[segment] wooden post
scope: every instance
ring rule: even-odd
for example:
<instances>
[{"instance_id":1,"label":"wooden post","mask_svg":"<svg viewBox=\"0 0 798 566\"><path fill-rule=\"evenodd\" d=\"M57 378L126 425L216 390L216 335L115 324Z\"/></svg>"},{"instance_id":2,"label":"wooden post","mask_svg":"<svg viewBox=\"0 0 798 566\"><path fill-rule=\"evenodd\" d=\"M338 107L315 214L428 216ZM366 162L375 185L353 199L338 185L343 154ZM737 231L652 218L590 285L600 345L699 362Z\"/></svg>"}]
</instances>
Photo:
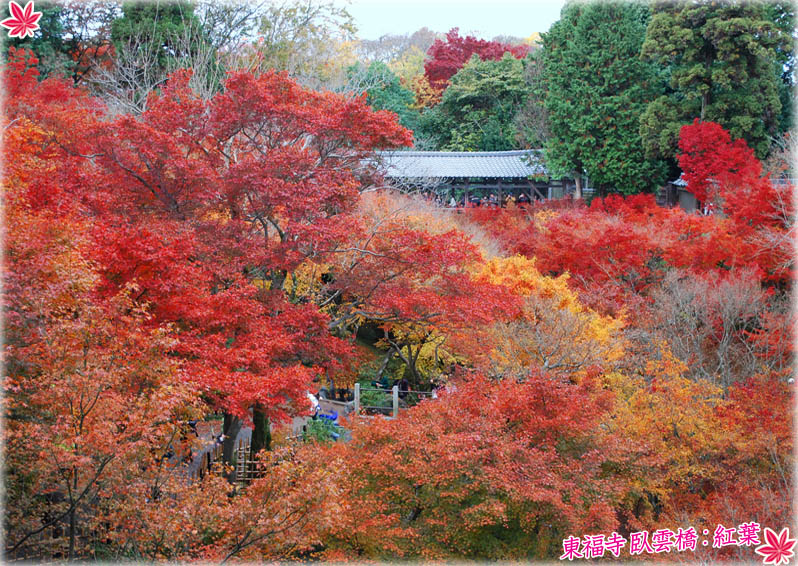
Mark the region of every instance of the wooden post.
<instances>
[{"instance_id":1,"label":"wooden post","mask_svg":"<svg viewBox=\"0 0 798 566\"><path fill-rule=\"evenodd\" d=\"M469 205L469 178L465 179L464 200L464 208L467 208Z\"/></svg>"},{"instance_id":2,"label":"wooden post","mask_svg":"<svg viewBox=\"0 0 798 566\"><path fill-rule=\"evenodd\" d=\"M357 416L360 411L360 383L355 383L354 388L354 412Z\"/></svg>"},{"instance_id":3,"label":"wooden post","mask_svg":"<svg viewBox=\"0 0 798 566\"><path fill-rule=\"evenodd\" d=\"M500 209L503 205L503 198L502 179L498 178L497 182L498 190L498 206Z\"/></svg>"},{"instance_id":4,"label":"wooden post","mask_svg":"<svg viewBox=\"0 0 798 566\"><path fill-rule=\"evenodd\" d=\"M392 388L392 398L393 412L393 416L395 419L398 415L399 404L398 406L399 396L398 397L399 390L398 385L394 385Z\"/></svg>"}]
</instances>

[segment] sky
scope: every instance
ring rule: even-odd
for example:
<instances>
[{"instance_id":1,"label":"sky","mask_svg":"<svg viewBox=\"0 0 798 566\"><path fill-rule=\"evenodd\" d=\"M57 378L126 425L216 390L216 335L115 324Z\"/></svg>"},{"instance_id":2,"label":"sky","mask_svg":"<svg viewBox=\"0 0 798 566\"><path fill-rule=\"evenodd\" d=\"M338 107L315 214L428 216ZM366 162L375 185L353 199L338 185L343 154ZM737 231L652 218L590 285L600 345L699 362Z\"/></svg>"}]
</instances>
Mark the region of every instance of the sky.
<instances>
[{"instance_id":1,"label":"sky","mask_svg":"<svg viewBox=\"0 0 798 566\"><path fill-rule=\"evenodd\" d=\"M425 26L435 32L446 32L458 26L461 35L473 35L487 40L499 35L526 37L535 32L545 32L557 20L565 0L351 0L337 0L354 17L360 39L377 39L382 35L411 33Z\"/></svg>"}]
</instances>

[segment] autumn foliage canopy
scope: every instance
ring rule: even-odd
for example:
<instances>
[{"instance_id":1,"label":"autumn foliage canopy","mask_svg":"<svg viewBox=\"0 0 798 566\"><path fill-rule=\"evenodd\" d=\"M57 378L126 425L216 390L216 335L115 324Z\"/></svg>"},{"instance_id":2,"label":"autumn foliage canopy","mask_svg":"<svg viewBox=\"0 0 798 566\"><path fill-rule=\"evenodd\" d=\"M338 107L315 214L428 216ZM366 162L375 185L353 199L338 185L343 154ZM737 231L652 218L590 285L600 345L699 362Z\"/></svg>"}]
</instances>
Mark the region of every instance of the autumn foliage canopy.
<instances>
[{"instance_id":1,"label":"autumn foliage canopy","mask_svg":"<svg viewBox=\"0 0 798 566\"><path fill-rule=\"evenodd\" d=\"M43 536L64 542L51 557L204 561L450 559L503 560L557 559L568 535L731 525L752 521L775 528L791 523L793 314L790 305L794 211L787 190L770 181L748 147L711 122L699 122L682 128L679 162L697 198L717 203L718 214L703 217L657 206L652 195L621 197L452 212L383 188L373 151L411 145L411 135L391 112L371 110L363 99L309 90L282 73L230 73L218 94L202 98L190 86L191 70L177 71L149 99L144 113L111 115L102 102L59 78L40 79L32 53L14 50L5 68L6 262L4 271L6 500L5 541L7 556L36 557ZM351 435L349 442L288 442L283 424L309 413L308 392L390 376L431 394L412 406L409 395L396 419L352 417L340 420ZM199 478L188 474L197 441L191 425L215 416L276 438L255 451L257 478L243 486L229 483L229 467ZM429 80L443 82L473 54L492 59L516 48L457 36L455 30L431 49ZM750 548L733 546L696 550L696 559L750 559Z\"/></svg>"}]
</instances>

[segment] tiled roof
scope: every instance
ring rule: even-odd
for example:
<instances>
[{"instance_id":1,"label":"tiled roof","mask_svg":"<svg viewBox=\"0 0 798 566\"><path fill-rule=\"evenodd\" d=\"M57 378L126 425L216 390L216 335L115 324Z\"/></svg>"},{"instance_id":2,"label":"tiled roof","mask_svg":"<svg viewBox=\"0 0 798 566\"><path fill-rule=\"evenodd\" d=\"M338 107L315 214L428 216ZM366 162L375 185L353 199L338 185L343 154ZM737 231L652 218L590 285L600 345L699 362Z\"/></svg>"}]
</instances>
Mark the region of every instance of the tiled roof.
<instances>
[{"instance_id":1,"label":"tiled roof","mask_svg":"<svg viewBox=\"0 0 798 566\"><path fill-rule=\"evenodd\" d=\"M672 184L676 186L685 187L687 186L687 183L685 179L683 174L681 174L677 180L671 181Z\"/></svg>"},{"instance_id":2,"label":"tiled roof","mask_svg":"<svg viewBox=\"0 0 798 566\"><path fill-rule=\"evenodd\" d=\"M547 171L543 165L540 150L517 150L515 151L480 152L438 152L416 151L386 151L377 153L378 159L384 167L386 177L405 178L523 178L536 175L546 175Z\"/></svg>"}]
</instances>

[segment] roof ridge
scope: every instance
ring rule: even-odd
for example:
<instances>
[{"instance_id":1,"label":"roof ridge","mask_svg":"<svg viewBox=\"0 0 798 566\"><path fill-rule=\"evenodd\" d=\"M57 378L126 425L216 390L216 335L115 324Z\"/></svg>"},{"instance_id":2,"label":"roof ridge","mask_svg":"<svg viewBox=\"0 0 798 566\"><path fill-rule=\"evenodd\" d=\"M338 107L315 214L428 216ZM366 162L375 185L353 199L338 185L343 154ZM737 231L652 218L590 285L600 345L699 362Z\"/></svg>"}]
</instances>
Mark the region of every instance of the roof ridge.
<instances>
[{"instance_id":1,"label":"roof ridge","mask_svg":"<svg viewBox=\"0 0 798 566\"><path fill-rule=\"evenodd\" d=\"M383 150L375 152L379 154L404 155L407 156L423 156L438 157L442 156L471 157L503 156L524 155L532 153L542 152L542 149L529 149L525 150L520 150L493 151L479 152L461 152L439 151L423 151Z\"/></svg>"}]
</instances>

